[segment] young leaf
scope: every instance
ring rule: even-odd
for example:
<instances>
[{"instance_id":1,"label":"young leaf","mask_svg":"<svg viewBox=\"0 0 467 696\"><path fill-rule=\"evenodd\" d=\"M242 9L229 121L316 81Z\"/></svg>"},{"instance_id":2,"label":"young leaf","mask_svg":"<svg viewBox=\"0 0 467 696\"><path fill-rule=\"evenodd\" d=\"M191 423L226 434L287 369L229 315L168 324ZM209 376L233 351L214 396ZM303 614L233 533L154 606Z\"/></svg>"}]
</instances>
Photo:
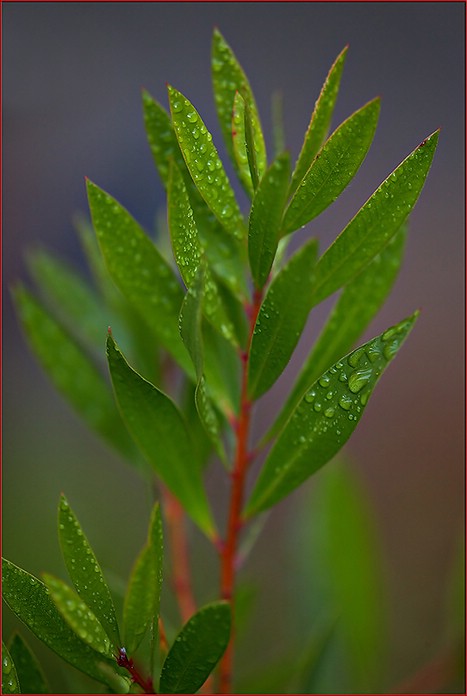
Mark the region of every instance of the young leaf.
<instances>
[{"instance_id":1,"label":"young leaf","mask_svg":"<svg viewBox=\"0 0 467 696\"><path fill-rule=\"evenodd\" d=\"M237 170L240 179L248 191L252 192L252 185L247 158L237 159L234 152L235 135L232 131L232 114L235 96L237 92L248 106L255 150L256 167L261 178L267 166L266 151L260 119L254 97L248 80L244 72L230 47L217 29L213 32L212 49L212 76L214 95L218 117L222 133L227 150ZM243 127L243 114L241 114L239 123L233 122L234 129Z\"/></svg>"},{"instance_id":2,"label":"young leaf","mask_svg":"<svg viewBox=\"0 0 467 696\"><path fill-rule=\"evenodd\" d=\"M307 388L312 383L343 355L350 351L355 343L378 311L389 293L398 274L402 260L406 237L407 227L403 226L384 249L368 265L363 271L345 286L312 350L304 363L297 379L268 436L279 433Z\"/></svg>"},{"instance_id":3,"label":"young leaf","mask_svg":"<svg viewBox=\"0 0 467 696\"><path fill-rule=\"evenodd\" d=\"M275 256L279 239L279 235L283 212L286 201L288 183L290 171L290 162L288 154L283 154L276 159L264 175L256 192L251 209L249 221L248 251L251 270L256 287L260 290L267 281Z\"/></svg>"},{"instance_id":4,"label":"young leaf","mask_svg":"<svg viewBox=\"0 0 467 696\"><path fill-rule=\"evenodd\" d=\"M258 185L259 180L264 173L266 162L262 165L260 171L258 165L258 148L255 141L255 132L252 120L252 115L251 110L240 93L236 92L234 100L232 119L232 134L234 161L241 182L249 196L252 197Z\"/></svg>"},{"instance_id":5,"label":"young leaf","mask_svg":"<svg viewBox=\"0 0 467 696\"><path fill-rule=\"evenodd\" d=\"M44 583L7 560L2 559L2 592L3 598L15 615L29 627L31 631L51 649L61 657L79 670L115 689L116 662L100 654L84 643L72 630L64 620L54 604Z\"/></svg>"},{"instance_id":6,"label":"young leaf","mask_svg":"<svg viewBox=\"0 0 467 696\"><path fill-rule=\"evenodd\" d=\"M316 305L344 285L362 270L369 261L381 251L400 228L415 204L422 189L432 161L440 132L436 131L419 145L394 171L379 187L348 224L319 260L316 269L316 281L313 304Z\"/></svg>"},{"instance_id":7,"label":"young leaf","mask_svg":"<svg viewBox=\"0 0 467 696\"><path fill-rule=\"evenodd\" d=\"M113 648L109 639L103 627L95 615L87 605L75 591L60 579L43 572L42 576L52 598L60 613L76 634L86 643L98 652L111 657L113 656Z\"/></svg>"},{"instance_id":8,"label":"young leaf","mask_svg":"<svg viewBox=\"0 0 467 696\"><path fill-rule=\"evenodd\" d=\"M36 657L27 643L21 635L16 632L9 643L9 650L15 664L22 693L31 694L51 694L49 686Z\"/></svg>"},{"instance_id":9,"label":"young leaf","mask_svg":"<svg viewBox=\"0 0 467 696\"><path fill-rule=\"evenodd\" d=\"M261 306L255 326L250 349L248 380L249 395L251 399L257 399L271 387L286 367L297 344L306 322L311 306L312 291L314 283L314 269L317 253L317 242L313 238L293 256L273 281Z\"/></svg>"},{"instance_id":10,"label":"young leaf","mask_svg":"<svg viewBox=\"0 0 467 696\"><path fill-rule=\"evenodd\" d=\"M160 598L162 583L163 559L163 540L162 521L159 506L157 502L152 511L147 542L138 557L132 572L125 598L123 613L123 628L124 644L130 655L137 649L151 624L157 625L159 614Z\"/></svg>"},{"instance_id":11,"label":"young leaf","mask_svg":"<svg viewBox=\"0 0 467 696\"><path fill-rule=\"evenodd\" d=\"M2 694L17 694L21 693L17 670L14 662L6 646L2 640Z\"/></svg>"},{"instance_id":12,"label":"young leaf","mask_svg":"<svg viewBox=\"0 0 467 696\"><path fill-rule=\"evenodd\" d=\"M97 624L90 613L86 618L87 630L92 628L93 634L93 639L97 640L104 650L108 649L99 632L99 622L107 634L114 647L120 646L121 642L115 610L111 594L95 555L76 517L63 493L60 498L58 514L59 526L59 539L63 557L69 574L78 594L96 617ZM52 582L51 597L57 596L61 608L70 598L60 582ZM67 620L72 620L76 615L75 611L70 611L67 616Z\"/></svg>"},{"instance_id":13,"label":"young leaf","mask_svg":"<svg viewBox=\"0 0 467 696\"><path fill-rule=\"evenodd\" d=\"M344 64L348 48L346 46L336 59L329 72L315 106L295 168L293 173L289 192L293 193L309 168L325 139L329 129L339 89Z\"/></svg>"},{"instance_id":14,"label":"young leaf","mask_svg":"<svg viewBox=\"0 0 467 696\"><path fill-rule=\"evenodd\" d=\"M287 495L332 458L348 440L360 419L370 396L381 374L396 354L413 326L418 313L411 316L341 359L318 379L304 396L291 416L267 458L247 505L244 515L249 517L272 506Z\"/></svg>"},{"instance_id":15,"label":"young leaf","mask_svg":"<svg viewBox=\"0 0 467 696\"><path fill-rule=\"evenodd\" d=\"M12 291L22 326L33 351L56 387L88 423L94 429L102 435L125 456L130 458L134 457L134 446L127 434L122 431L121 419L115 406L109 386L93 362L80 348L75 340L24 287L18 286Z\"/></svg>"},{"instance_id":16,"label":"young leaf","mask_svg":"<svg viewBox=\"0 0 467 696\"><path fill-rule=\"evenodd\" d=\"M346 187L355 175L364 159L374 137L380 109L380 100L376 98L349 117L331 136L326 142L304 175L293 196L284 216L282 235L287 234L303 226L316 217L334 201Z\"/></svg>"},{"instance_id":17,"label":"young leaf","mask_svg":"<svg viewBox=\"0 0 467 696\"><path fill-rule=\"evenodd\" d=\"M175 496L179 499L186 511L208 537L212 538L214 534L214 525L200 474L200 467L193 462L193 452L190 442L190 436L182 417L172 400L133 370L128 364L110 334L107 340L107 354L110 371L117 401L124 421L129 431L148 461Z\"/></svg>"},{"instance_id":18,"label":"young leaf","mask_svg":"<svg viewBox=\"0 0 467 696\"><path fill-rule=\"evenodd\" d=\"M178 334L177 320L183 298L183 291L173 271L143 230L125 209L114 199L88 180L87 185L88 196L94 228L111 277L129 302L146 323L160 342L172 355L182 368L191 372L191 363Z\"/></svg>"},{"instance_id":19,"label":"young leaf","mask_svg":"<svg viewBox=\"0 0 467 696\"><path fill-rule=\"evenodd\" d=\"M221 601L207 605L198 611L183 627L168 653L163 665L160 681L160 692L170 694L188 694L195 693L203 684L223 654L229 642L231 623L231 614L230 605L226 602Z\"/></svg>"},{"instance_id":20,"label":"young leaf","mask_svg":"<svg viewBox=\"0 0 467 696\"><path fill-rule=\"evenodd\" d=\"M232 189L217 151L212 142L212 136L207 130L198 113L188 99L170 85L168 91L174 129L182 153L188 169L197 188L209 207L222 225L236 239L243 240L245 231L242 217Z\"/></svg>"}]
</instances>

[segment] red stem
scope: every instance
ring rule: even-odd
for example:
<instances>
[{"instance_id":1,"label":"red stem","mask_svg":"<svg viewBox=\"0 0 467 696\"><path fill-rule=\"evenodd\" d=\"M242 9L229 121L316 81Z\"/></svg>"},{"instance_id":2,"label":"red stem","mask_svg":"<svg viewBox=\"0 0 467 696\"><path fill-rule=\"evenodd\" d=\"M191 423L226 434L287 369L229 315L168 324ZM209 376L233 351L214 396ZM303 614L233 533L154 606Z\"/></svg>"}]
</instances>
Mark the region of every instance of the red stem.
<instances>
[{"instance_id":1,"label":"red stem","mask_svg":"<svg viewBox=\"0 0 467 696\"><path fill-rule=\"evenodd\" d=\"M156 694L151 677L144 679L135 666L133 660L128 657L125 649L121 648L116 659L118 665L126 669L130 674L134 683L138 684L145 694Z\"/></svg>"}]
</instances>

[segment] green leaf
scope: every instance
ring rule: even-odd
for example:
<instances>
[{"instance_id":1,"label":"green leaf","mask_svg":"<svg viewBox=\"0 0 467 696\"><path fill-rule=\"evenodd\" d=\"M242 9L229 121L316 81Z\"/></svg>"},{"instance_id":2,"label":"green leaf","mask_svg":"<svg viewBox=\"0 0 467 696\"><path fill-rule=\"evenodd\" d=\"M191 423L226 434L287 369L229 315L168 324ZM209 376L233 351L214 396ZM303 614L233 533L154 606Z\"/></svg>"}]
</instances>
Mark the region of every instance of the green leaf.
<instances>
[{"instance_id":1,"label":"green leaf","mask_svg":"<svg viewBox=\"0 0 467 696\"><path fill-rule=\"evenodd\" d=\"M95 555L83 531L77 518L63 493L60 498L58 513L60 546L67 570L79 596L90 609L102 626L115 647L121 646L121 642L115 610L111 594ZM60 597L60 607L64 604L68 598L64 589L59 583L54 583L52 596ZM90 615L86 622L89 627L93 626L94 638L99 641L105 650L105 645ZM67 616L68 620L75 612L71 612Z\"/></svg>"},{"instance_id":2,"label":"green leaf","mask_svg":"<svg viewBox=\"0 0 467 696\"><path fill-rule=\"evenodd\" d=\"M183 369L192 372L189 358L180 339L177 322L178 316L183 298L183 291L172 269L140 226L116 200L88 180L87 185L89 202L94 228L110 274L116 285L153 332L162 345L167 349Z\"/></svg>"},{"instance_id":3,"label":"green leaf","mask_svg":"<svg viewBox=\"0 0 467 696\"><path fill-rule=\"evenodd\" d=\"M262 129L257 107L249 82L244 72L232 50L218 30L213 31L212 48L212 78L215 102L219 121L226 148L236 168L240 181L251 194L253 189L247 153L244 149L239 159L240 149L235 153L235 142L239 131L244 129L243 115L238 112L239 122L232 118L236 93L240 94L248 108L253 134L253 141L255 145L255 157L258 174L262 176L267 166L266 151ZM245 139L241 138L239 142L245 144Z\"/></svg>"},{"instance_id":4,"label":"green leaf","mask_svg":"<svg viewBox=\"0 0 467 696\"><path fill-rule=\"evenodd\" d=\"M380 101L377 97L352 115L331 135L317 155L304 175L293 196L284 215L282 234L287 234L305 225L327 208L341 193L353 178L363 161L374 137L380 109Z\"/></svg>"},{"instance_id":5,"label":"green leaf","mask_svg":"<svg viewBox=\"0 0 467 696\"><path fill-rule=\"evenodd\" d=\"M311 307L312 292L314 284L314 270L317 253L317 242L313 238L296 253L274 279L261 306L255 326L250 349L248 381L249 397L256 400L271 387L286 367L302 333Z\"/></svg>"},{"instance_id":6,"label":"green leaf","mask_svg":"<svg viewBox=\"0 0 467 696\"><path fill-rule=\"evenodd\" d=\"M21 693L16 666L6 646L2 640L2 694L17 694Z\"/></svg>"},{"instance_id":7,"label":"green leaf","mask_svg":"<svg viewBox=\"0 0 467 696\"><path fill-rule=\"evenodd\" d=\"M209 207L222 225L234 238L240 240L244 238L245 231L242 217L232 189L217 151L212 142L212 136L207 130L200 116L189 100L174 88L168 85L168 91L174 129L182 153L188 169L197 188Z\"/></svg>"},{"instance_id":8,"label":"green leaf","mask_svg":"<svg viewBox=\"0 0 467 696\"><path fill-rule=\"evenodd\" d=\"M51 693L49 686L36 657L27 643L21 635L16 632L9 643L9 650L15 664L22 692L29 694L46 694Z\"/></svg>"},{"instance_id":9,"label":"green leaf","mask_svg":"<svg viewBox=\"0 0 467 696\"><path fill-rule=\"evenodd\" d=\"M214 534L214 525L200 474L200 466L193 462L193 451L190 441L190 434L178 409L169 397L143 378L129 366L110 334L107 340L107 354L110 371L117 401L124 421L133 438L158 475L182 504L186 511L208 537L212 538Z\"/></svg>"},{"instance_id":10,"label":"green leaf","mask_svg":"<svg viewBox=\"0 0 467 696\"><path fill-rule=\"evenodd\" d=\"M407 230L404 225L384 249L364 268L362 272L345 286L312 350L304 363L294 386L268 436L275 434L282 428L307 388L341 356L351 350L353 346L381 307L392 287L400 269L404 250Z\"/></svg>"},{"instance_id":11,"label":"green leaf","mask_svg":"<svg viewBox=\"0 0 467 696\"><path fill-rule=\"evenodd\" d=\"M314 305L319 303L345 284L361 271L369 261L381 251L400 228L416 203L422 189L432 161L440 132L436 131L419 145L394 171L379 187L348 224L319 260L316 269L316 284L314 294Z\"/></svg>"},{"instance_id":12,"label":"green leaf","mask_svg":"<svg viewBox=\"0 0 467 696\"><path fill-rule=\"evenodd\" d=\"M79 346L76 341L25 288L19 285L12 291L20 320L31 348L55 386L89 424L128 458L134 455L133 443L122 430L120 417L114 403L110 387L93 362Z\"/></svg>"},{"instance_id":13,"label":"green leaf","mask_svg":"<svg viewBox=\"0 0 467 696\"><path fill-rule=\"evenodd\" d=\"M80 640L64 620L58 611L44 583L4 558L2 564L2 592L3 598L15 615L29 627L31 631L51 649L61 657L79 670L99 681L114 687L117 674L115 660L110 660L97 652Z\"/></svg>"},{"instance_id":14,"label":"green leaf","mask_svg":"<svg viewBox=\"0 0 467 696\"><path fill-rule=\"evenodd\" d=\"M182 171L185 167L184 161L175 135L170 117L162 106L144 89L142 93L143 103L144 121L149 144L157 170L166 189L168 188L170 176L171 161L175 163Z\"/></svg>"},{"instance_id":15,"label":"green leaf","mask_svg":"<svg viewBox=\"0 0 467 696\"><path fill-rule=\"evenodd\" d=\"M261 289L267 281L275 256L279 240L279 235L283 212L286 201L288 183L290 171L290 160L288 154L283 154L276 159L264 175L254 198L250 214L249 225L248 247L250 266L254 282L257 288Z\"/></svg>"},{"instance_id":16,"label":"green leaf","mask_svg":"<svg viewBox=\"0 0 467 696\"><path fill-rule=\"evenodd\" d=\"M159 689L161 693L176 693L180 694L195 693L204 683L222 656L229 642L231 623L231 614L230 605L226 602L221 601L207 605L198 611L184 626L172 646L164 662L161 674Z\"/></svg>"},{"instance_id":17,"label":"green leaf","mask_svg":"<svg viewBox=\"0 0 467 696\"><path fill-rule=\"evenodd\" d=\"M129 654L133 653L139 646L151 624L157 627L159 613L163 566L163 538L162 521L159 506L157 502L152 511L147 542L138 557L133 569L125 598L123 614L123 626L124 644Z\"/></svg>"},{"instance_id":18,"label":"green leaf","mask_svg":"<svg viewBox=\"0 0 467 696\"><path fill-rule=\"evenodd\" d=\"M293 174L290 186L290 193L294 192L310 166L325 139L329 129L339 89L343 68L348 48L346 46L336 59L329 72L315 106Z\"/></svg>"},{"instance_id":19,"label":"green leaf","mask_svg":"<svg viewBox=\"0 0 467 696\"><path fill-rule=\"evenodd\" d=\"M91 610L86 603L73 589L60 579L43 572L42 576L52 598L60 613L76 634L86 643L98 652L111 657L113 656L113 648L105 630L96 616Z\"/></svg>"},{"instance_id":20,"label":"green leaf","mask_svg":"<svg viewBox=\"0 0 467 696\"><path fill-rule=\"evenodd\" d=\"M342 447L351 435L362 415L368 400L381 374L398 351L413 326L418 313L411 316L341 359L311 385L292 414L266 460L246 508L245 517L249 517L272 506L291 492L331 459Z\"/></svg>"},{"instance_id":21,"label":"green leaf","mask_svg":"<svg viewBox=\"0 0 467 696\"><path fill-rule=\"evenodd\" d=\"M265 164L259 173L257 160L258 148L255 141L255 133L252 118L251 110L239 92L236 92L234 100L232 120L232 132L234 161L241 182L249 196L252 197L258 185L259 180L264 172Z\"/></svg>"}]
</instances>

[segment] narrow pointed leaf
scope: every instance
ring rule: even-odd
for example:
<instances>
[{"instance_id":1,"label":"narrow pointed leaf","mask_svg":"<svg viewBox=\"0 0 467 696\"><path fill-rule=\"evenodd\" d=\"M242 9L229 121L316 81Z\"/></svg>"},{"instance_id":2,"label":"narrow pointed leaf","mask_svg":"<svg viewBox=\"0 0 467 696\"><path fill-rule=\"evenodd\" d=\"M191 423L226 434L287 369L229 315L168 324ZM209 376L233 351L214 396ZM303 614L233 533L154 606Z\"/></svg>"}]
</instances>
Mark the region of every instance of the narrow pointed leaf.
<instances>
[{"instance_id":1,"label":"narrow pointed leaf","mask_svg":"<svg viewBox=\"0 0 467 696\"><path fill-rule=\"evenodd\" d=\"M316 272L316 285L314 293L314 304L316 305L344 285L362 270L369 261L381 251L400 228L416 203L428 174L437 144L439 132L436 131L418 146L394 171L380 186L358 212L318 261Z\"/></svg>"},{"instance_id":2,"label":"narrow pointed leaf","mask_svg":"<svg viewBox=\"0 0 467 696\"><path fill-rule=\"evenodd\" d=\"M212 136L207 130L200 116L189 100L170 85L168 91L174 129L182 153L188 169L197 188L209 207L222 225L236 239L243 239L245 232L242 217L232 189L217 151L212 141Z\"/></svg>"},{"instance_id":3,"label":"narrow pointed leaf","mask_svg":"<svg viewBox=\"0 0 467 696\"><path fill-rule=\"evenodd\" d=\"M22 693L31 694L45 694L52 693L38 661L28 644L20 634L16 633L9 643L9 648L10 654L14 661L17 671Z\"/></svg>"},{"instance_id":4,"label":"narrow pointed leaf","mask_svg":"<svg viewBox=\"0 0 467 696\"><path fill-rule=\"evenodd\" d=\"M157 503L153 509L149 529L148 540L138 557L132 572L125 598L123 614L123 628L124 644L129 654L133 653L139 646L151 624L157 626L159 613L163 565L163 542L162 521L159 507Z\"/></svg>"},{"instance_id":5,"label":"narrow pointed leaf","mask_svg":"<svg viewBox=\"0 0 467 696\"><path fill-rule=\"evenodd\" d=\"M44 573L42 577L57 608L65 620L76 634L87 644L98 652L111 658L113 655L113 647L102 625L83 599L68 585L58 578L52 576Z\"/></svg>"},{"instance_id":6,"label":"narrow pointed leaf","mask_svg":"<svg viewBox=\"0 0 467 696\"><path fill-rule=\"evenodd\" d=\"M121 420L112 397L110 386L99 371L94 362L79 346L76 341L52 316L39 301L35 298L23 286L17 286L14 290L14 298L19 317L29 343L34 353L58 390L74 407L80 416L84 418L90 426L103 436L125 456L131 458L134 454L134 446L127 434L122 431Z\"/></svg>"},{"instance_id":7,"label":"narrow pointed leaf","mask_svg":"<svg viewBox=\"0 0 467 696\"><path fill-rule=\"evenodd\" d=\"M235 94L232 117L232 134L234 161L241 182L249 196L252 197L264 172L265 164L261 163L259 168L258 164L258 147L255 141L255 131L253 123L251 110L241 94L238 92Z\"/></svg>"},{"instance_id":8,"label":"narrow pointed leaf","mask_svg":"<svg viewBox=\"0 0 467 696\"><path fill-rule=\"evenodd\" d=\"M268 278L278 246L281 221L286 200L290 165L289 156L285 154L278 157L264 175L254 198L250 214L249 223L248 251L251 271L256 286L259 290L264 286Z\"/></svg>"},{"instance_id":9,"label":"narrow pointed leaf","mask_svg":"<svg viewBox=\"0 0 467 696\"><path fill-rule=\"evenodd\" d=\"M418 313L411 316L341 359L318 379L304 396L294 411L268 456L246 507L245 516L250 516L268 508L286 496L331 459L348 440L360 419L370 396L381 374L396 354L412 328Z\"/></svg>"},{"instance_id":10,"label":"narrow pointed leaf","mask_svg":"<svg viewBox=\"0 0 467 696\"><path fill-rule=\"evenodd\" d=\"M255 326L251 344L249 361L248 384L250 398L257 399L272 386L286 367L297 344L307 320L311 306L312 292L314 284L314 270L317 253L317 240L311 240L300 249L274 279L261 306Z\"/></svg>"},{"instance_id":11,"label":"narrow pointed leaf","mask_svg":"<svg viewBox=\"0 0 467 696\"><path fill-rule=\"evenodd\" d=\"M182 171L185 166L184 160L174 132L171 120L165 109L144 89L142 95L145 127L151 151L157 170L166 189L169 183L170 175L171 162L174 162Z\"/></svg>"},{"instance_id":12,"label":"narrow pointed leaf","mask_svg":"<svg viewBox=\"0 0 467 696\"><path fill-rule=\"evenodd\" d=\"M296 382L285 403L268 436L279 433L307 388L336 361L340 356L349 352L382 305L390 291L398 274L402 261L407 231L404 226L363 271L345 286L312 350L303 365Z\"/></svg>"},{"instance_id":13,"label":"narrow pointed leaf","mask_svg":"<svg viewBox=\"0 0 467 696\"><path fill-rule=\"evenodd\" d=\"M116 665L115 660L110 660L97 652L83 642L72 630L64 620L55 605L44 583L4 558L2 564L2 591L3 599L18 618L28 626L33 633L51 649L61 657L79 670L99 681L115 687L115 680L111 678L111 674L116 674Z\"/></svg>"},{"instance_id":14,"label":"narrow pointed leaf","mask_svg":"<svg viewBox=\"0 0 467 696\"><path fill-rule=\"evenodd\" d=\"M58 515L59 523L59 539L63 557L69 574L78 594L91 610L106 632L114 647L121 645L117 620L114 606L110 591L94 553L83 531L77 518L63 494L60 499ZM53 594L65 596L65 592L55 582ZM92 617L88 622L92 624Z\"/></svg>"},{"instance_id":15,"label":"narrow pointed leaf","mask_svg":"<svg viewBox=\"0 0 467 696\"><path fill-rule=\"evenodd\" d=\"M231 623L231 611L228 602L216 602L202 608L185 624L172 646L167 656L162 669L159 689L161 693L176 694L182 694L195 693L204 683L222 656L229 642Z\"/></svg>"},{"instance_id":16,"label":"narrow pointed leaf","mask_svg":"<svg viewBox=\"0 0 467 696\"><path fill-rule=\"evenodd\" d=\"M153 332L162 345L169 351L182 368L191 371L190 361L179 336L177 320L183 298L183 291L172 269L140 226L116 200L88 180L87 185L89 203L93 222L97 237L110 274L116 285Z\"/></svg>"},{"instance_id":17,"label":"narrow pointed leaf","mask_svg":"<svg viewBox=\"0 0 467 696\"><path fill-rule=\"evenodd\" d=\"M380 99L374 99L351 116L330 136L304 175L293 196L284 216L283 227L283 234L287 234L305 225L327 208L339 196L356 174L366 155L374 137L380 109Z\"/></svg>"},{"instance_id":18,"label":"narrow pointed leaf","mask_svg":"<svg viewBox=\"0 0 467 696\"><path fill-rule=\"evenodd\" d=\"M193 452L190 442L190 436L182 416L173 402L169 397L143 378L129 366L113 339L109 334L107 341L107 352L108 362L117 401L124 421L130 433L150 464L172 492L180 501L189 515L209 537L213 536L214 526L202 481L199 466L193 462Z\"/></svg>"},{"instance_id":19,"label":"narrow pointed leaf","mask_svg":"<svg viewBox=\"0 0 467 696\"><path fill-rule=\"evenodd\" d=\"M249 174L248 162L242 158L239 162L235 155L232 134L232 114L235 96L237 91L248 105L253 132L253 138L256 148L254 153L260 178L267 167L266 151L262 129L257 107L249 82L244 72L232 50L218 30L214 29L212 47L212 76L214 95L218 117L222 133L227 150L236 168L240 179L247 188L251 187L251 178ZM242 124L234 123L234 128Z\"/></svg>"},{"instance_id":20,"label":"narrow pointed leaf","mask_svg":"<svg viewBox=\"0 0 467 696\"><path fill-rule=\"evenodd\" d=\"M290 192L294 192L307 171L323 143L329 130L330 125L339 89L343 68L348 48L346 46L336 59L329 72L315 106L292 177Z\"/></svg>"},{"instance_id":21,"label":"narrow pointed leaf","mask_svg":"<svg viewBox=\"0 0 467 696\"><path fill-rule=\"evenodd\" d=\"M15 663L3 641L2 642L2 694L17 694L21 693L19 680Z\"/></svg>"}]
</instances>

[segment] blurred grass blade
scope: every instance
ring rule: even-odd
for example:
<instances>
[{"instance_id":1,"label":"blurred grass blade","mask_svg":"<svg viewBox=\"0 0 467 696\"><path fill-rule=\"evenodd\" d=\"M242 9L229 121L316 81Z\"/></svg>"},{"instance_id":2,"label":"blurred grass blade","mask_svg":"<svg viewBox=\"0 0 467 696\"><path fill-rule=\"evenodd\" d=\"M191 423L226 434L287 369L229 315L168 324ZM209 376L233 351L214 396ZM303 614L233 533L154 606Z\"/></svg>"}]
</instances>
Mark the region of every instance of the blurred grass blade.
<instances>
[{"instance_id":1,"label":"blurred grass blade","mask_svg":"<svg viewBox=\"0 0 467 696\"><path fill-rule=\"evenodd\" d=\"M17 671L22 693L31 694L45 694L52 693L38 661L28 644L20 634L16 633L9 642L9 648L10 654L14 661Z\"/></svg>"},{"instance_id":2,"label":"blurred grass blade","mask_svg":"<svg viewBox=\"0 0 467 696\"><path fill-rule=\"evenodd\" d=\"M24 287L18 285L13 292L14 299L21 323L29 343L34 353L58 390L67 399L90 426L103 436L126 457L133 458L135 451L133 444L121 426L121 419L115 406L110 387L93 362L77 344L76 340L70 335Z\"/></svg>"},{"instance_id":3,"label":"blurred grass blade","mask_svg":"<svg viewBox=\"0 0 467 696\"><path fill-rule=\"evenodd\" d=\"M86 604L102 626L114 647L121 646L118 624L114 606L110 591L96 557L85 535L77 518L63 493L60 498L58 513L60 546L67 570L79 596ZM60 606L68 599L62 585L54 581L52 595L61 596ZM93 627L95 637L105 650L105 641L101 638L98 627L90 615L87 619L88 628Z\"/></svg>"},{"instance_id":4,"label":"blurred grass blade","mask_svg":"<svg viewBox=\"0 0 467 696\"><path fill-rule=\"evenodd\" d=\"M319 378L309 389L303 397L289 419L275 444L268 455L247 505L244 515L249 517L270 507L290 493L332 458L342 447L349 438L360 420L368 400L382 373L396 354L412 328L418 315L417 312L341 359Z\"/></svg>"},{"instance_id":5,"label":"blurred grass blade","mask_svg":"<svg viewBox=\"0 0 467 696\"><path fill-rule=\"evenodd\" d=\"M42 577L57 608L65 620L76 634L87 644L98 652L111 658L113 655L113 647L102 625L83 599L69 586L61 580L48 574L44 573Z\"/></svg>"},{"instance_id":6,"label":"blurred grass blade","mask_svg":"<svg viewBox=\"0 0 467 696\"><path fill-rule=\"evenodd\" d=\"M162 520L158 503L157 502L152 511L147 540L134 565L125 597L123 613L123 630L124 644L128 653L132 654L138 648L148 629L152 624L157 629L158 621L163 574L163 539Z\"/></svg>"},{"instance_id":7,"label":"blurred grass blade","mask_svg":"<svg viewBox=\"0 0 467 696\"><path fill-rule=\"evenodd\" d=\"M252 204L249 221L248 251L251 270L256 287L260 290L267 281L275 256L279 239L279 235L283 212L286 200L290 169L290 160L288 154L283 154L276 159L262 178Z\"/></svg>"},{"instance_id":8,"label":"blurred grass blade","mask_svg":"<svg viewBox=\"0 0 467 696\"><path fill-rule=\"evenodd\" d=\"M407 229L404 225L384 249L370 263L363 271L345 286L312 350L304 363L297 379L280 413L268 435L268 439L280 431L309 385L328 369L340 356L349 352L379 310L392 288L401 266L407 233Z\"/></svg>"},{"instance_id":9,"label":"blurred grass blade","mask_svg":"<svg viewBox=\"0 0 467 696\"><path fill-rule=\"evenodd\" d=\"M356 174L366 155L374 137L380 109L380 101L378 97L357 111L339 126L325 143L304 175L294 194L284 215L282 235L287 234L305 225L318 215L336 200Z\"/></svg>"},{"instance_id":10,"label":"blurred grass blade","mask_svg":"<svg viewBox=\"0 0 467 696\"><path fill-rule=\"evenodd\" d=\"M322 145L328 133L339 89L343 68L348 48L346 46L336 59L329 72L315 106L292 177L289 193L293 193L304 176Z\"/></svg>"},{"instance_id":11,"label":"blurred grass blade","mask_svg":"<svg viewBox=\"0 0 467 696\"><path fill-rule=\"evenodd\" d=\"M183 297L183 291L172 269L140 226L116 200L88 180L87 185L88 197L95 231L110 274L115 283L129 302L146 323L160 342L171 354L183 369L191 371L191 364L179 336L177 321Z\"/></svg>"},{"instance_id":12,"label":"blurred grass blade","mask_svg":"<svg viewBox=\"0 0 467 696\"><path fill-rule=\"evenodd\" d=\"M436 131L419 145L394 171L379 187L358 212L318 261L316 272L316 285L314 293L314 305L318 304L349 281L362 270L369 261L381 251L400 228L416 203L424 184L432 162L440 131Z\"/></svg>"},{"instance_id":13,"label":"blurred grass blade","mask_svg":"<svg viewBox=\"0 0 467 696\"><path fill-rule=\"evenodd\" d=\"M196 692L204 683L222 656L229 642L231 625L231 612L230 605L226 602L220 601L204 606L185 624L172 646L163 664L160 681L160 692L170 694L191 694Z\"/></svg>"},{"instance_id":14,"label":"blurred grass blade","mask_svg":"<svg viewBox=\"0 0 467 696\"><path fill-rule=\"evenodd\" d=\"M72 630L64 620L58 611L44 583L7 560L2 559L2 594L4 600L17 617L29 627L32 632L52 650L69 663L84 673L101 682L115 689L116 665L115 660L111 660L100 654L84 643Z\"/></svg>"},{"instance_id":15,"label":"blurred grass blade","mask_svg":"<svg viewBox=\"0 0 467 696\"><path fill-rule=\"evenodd\" d=\"M19 680L15 663L8 649L2 641L2 694L17 694L21 693Z\"/></svg>"},{"instance_id":16,"label":"blurred grass blade","mask_svg":"<svg viewBox=\"0 0 467 696\"><path fill-rule=\"evenodd\" d=\"M202 481L199 466L193 462L193 449L190 442L190 434L177 407L169 397L143 378L129 366L110 334L107 340L107 354L110 371L117 401L124 421L133 438L158 475L182 504L186 511L208 537L212 538L214 534L214 525Z\"/></svg>"},{"instance_id":17,"label":"blurred grass blade","mask_svg":"<svg viewBox=\"0 0 467 696\"><path fill-rule=\"evenodd\" d=\"M271 284L259 312L252 339L249 360L248 385L250 399L257 399L272 386L286 367L295 348L306 323L311 306L312 291L314 283L314 270L317 253L317 242L313 239L303 246L288 262Z\"/></svg>"},{"instance_id":18,"label":"blurred grass blade","mask_svg":"<svg viewBox=\"0 0 467 696\"><path fill-rule=\"evenodd\" d=\"M194 106L175 88L168 86L169 99L174 129L183 156L187 167L198 190L218 220L234 239L243 239L245 235L243 220L225 171L211 136Z\"/></svg>"},{"instance_id":19,"label":"blurred grass blade","mask_svg":"<svg viewBox=\"0 0 467 696\"><path fill-rule=\"evenodd\" d=\"M236 169L241 182L251 191L251 181L247 160L239 160L235 157L232 128L232 117L235 95L239 93L248 106L253 133L253 140L255 144L255 157L260 178L266 169L267 163L265 143L257 106L248 80L234 53L219 31L215 29L213 33L212 46L212 79L215 102L221 130L228 153ZM234 128L238 125L234 122Z\"/></svg>"}]
</instances>

